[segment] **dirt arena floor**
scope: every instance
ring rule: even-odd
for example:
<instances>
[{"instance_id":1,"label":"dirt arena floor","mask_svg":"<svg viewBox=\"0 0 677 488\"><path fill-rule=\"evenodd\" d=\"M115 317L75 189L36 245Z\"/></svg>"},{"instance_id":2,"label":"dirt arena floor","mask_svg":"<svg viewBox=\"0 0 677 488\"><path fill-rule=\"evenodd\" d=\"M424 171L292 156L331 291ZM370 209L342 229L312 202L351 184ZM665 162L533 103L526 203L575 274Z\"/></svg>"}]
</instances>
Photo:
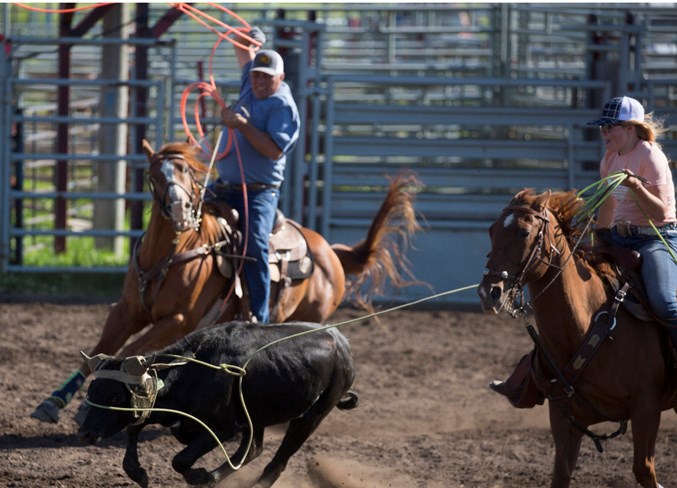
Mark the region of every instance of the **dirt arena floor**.
<instances>
[{"instance_id":1,"label":"dirt arena floor","mask_svg":"<svg viewBox=\"0 0 677 488\"><path fill-rule=\"evenodd\" d=\"M341 328L351 343L357 367L356 389L360 395L360 407L351 411L334 411L292 459L275 487L304 488L367 488L548 487L554 450L548 428L546 409L517 410L486 387L490 380L507 374L519 357L531 347L522 321L459 311L398 311L375 319L361 320ZM99 304L1 303L0 308L0 388L0 487L134 487L121 468L125 439L122 433L94 447L80 444L72 418L80 399L70 403L58 425L41 423L29 417L34 408L77 367L80 349L88 349L96 341L109 307ZM586 437L572 486L578 488L635 487L631 472L631 432L621 438L606 442L604 453L598 453ZM185 487L184 480L171 469L170 461L180 446L164 429L147 428L140 444L140 461L147 469L152 487ZM659 480L666 488L677 486L677 414L666 411L656 445ZM263 455L219 486L250 487L273 454L281 437L281 427L268 430ZM223 454L217 449L201 460L201 465L211 468L223 463ZM334 318L333 323L360 316L356 310L342 309ZM235 451L235 444L227 444L229 454ZM601 425L598 430L611 430L611 426Z\"/></svg>"}]
</instances>

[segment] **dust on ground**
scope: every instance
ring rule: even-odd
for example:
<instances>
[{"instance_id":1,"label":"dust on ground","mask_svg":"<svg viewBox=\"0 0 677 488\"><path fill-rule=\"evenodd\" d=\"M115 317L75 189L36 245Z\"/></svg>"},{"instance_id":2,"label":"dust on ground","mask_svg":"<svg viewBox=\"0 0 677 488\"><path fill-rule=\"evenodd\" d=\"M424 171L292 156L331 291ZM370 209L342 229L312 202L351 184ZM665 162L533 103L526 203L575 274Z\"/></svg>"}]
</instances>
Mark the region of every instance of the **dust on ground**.
<instances>
[{"instance_id":1,"label":"dust on ground","mask_svg":"<svg viewBox=\"0 0 677 488\"><path fill-rule=\"evenodd\" d=\"M489 380L505 376L531 345L521 321L469 312L443 311L395 311L378 319L360 320L340 328L350 341L357 368L355 388L361 396L357 410L332 412L289 463L276 488L367 488L548 487L554 450L548 427L546 407L518 411L487 387ZM57 425L41 423L29 417L34 408L78 366L80 349L87 350L96 342L109 308L99 304L12 303L0 305L0 384L3 393L0 402L0 486L21 488L42 487L134 487L121 468L126 439L121 433L95 446L80 444L73 417L82 396L70 403ZM615 488L636 487L632 475L632 433L604 443L604 453L598 453L591 440L584 438L579 464L572 483L573 488ZM185 486L184 479L171 469L171 458L182 448L166 430L154 427L145 430L139 447L141 464L147 469L151 486ZM667 488L677 485L677 414L665 411L655 453L660 482ZM245 487L255 480L274 453L281 438L283 425L267 430L263 455L218 486ZM225 461L218 448L198 462L211 469ZM341 309L331 323L361 316L357 310ZM611 432L614 426L599 425L596 429ZM235 444L226 444L229 453L235 452Z\"/></svg>"}]
</instances>

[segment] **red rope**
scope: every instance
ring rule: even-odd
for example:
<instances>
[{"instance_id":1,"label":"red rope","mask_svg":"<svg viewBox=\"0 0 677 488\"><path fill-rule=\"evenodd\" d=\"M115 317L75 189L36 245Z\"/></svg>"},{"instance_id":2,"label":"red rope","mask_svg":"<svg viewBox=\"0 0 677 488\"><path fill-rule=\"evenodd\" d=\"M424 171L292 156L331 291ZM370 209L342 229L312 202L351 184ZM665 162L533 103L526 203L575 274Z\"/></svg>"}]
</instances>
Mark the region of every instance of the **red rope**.
<instances>
[{"instance_id":1,"label":"red rope","mask_svg":"<svg viewBox=\"0 0 677 488\"><path fill-rule=\"evenodd\" d=\"M262 45L243 32L251 29L250 25L235 13L223 6L216 4L208 4L227 13L242 23L244 27L233 27L205 13L193 6L184 3L172 4L178 9L198 22L216 34L218 38L211 50L208 64L209 82L200 81L189 84L183 92L180 105L183 127L190 142L199 147L204 152L213 152L208 141L203 141L205 134L200 118L199 102L206 97L210 97L214 99L222 110L226 106L217 89L213 73L213 58L220 43L225 40L240 48L247 49L247 47L233 39L230 35L235 34L258 46ZM201 141L197 140L190 129L187 117L187 99L194 90L198 90L198 94L193 111L195 126ZM229 129L227 144L225 150L217 155L218 160L222 158L229 152L232 145L232 133ZM200 16L224 28L225 32L219 31L200 18Z\"/></svg>"},{"instance_id":2,"label":"red rope","mask_svg":"<svg viewBox=\"0 0 677 488\"><path fill-rule=\"evenodd\" d=\"M252 28L245 20L226 7L215 3L207 3L212 7L223 11L241 23L243 27L233 27L217 19L186 3L169 3L173 6L216 34L218 38L211 51L209 61L209 82L200 81L189 84L182 94L180 107L183 126L189 141L204 152L212 152L210 145L206 142L207 150L204 144L195 139L189 126L186 114L187 103L190 95L195 89L199 91L193 108L193 112L196 128L201 140L204 141L205 133L200 117L200 103L206 97L213 98L221 109L226 107L225 103L217 89L213 74L213 60L216 50L222 41L226 40L235 46L244 49L249 49L229 35L233 34L260 48L261 43L245 34ZM244 224L243 256L245 256L248 244L248 211L247 191L244 174L244 170L237 140L234 136L234 130L229 128L227 145L222 153L217 154L216 158L221 160L230 150L234 142L243 190L245 219ZM101 3L68 9L43 9L15 1L14 5L25 9L43 13L53 13L62 14L88 10L111 4L112 2ZM220 308L222 313L234 287L234 282ZM214 23L223 28L225 32L220 31L210 25L207 21ZM240 260L237 276L241 274L244 264L244 260Z\"/></svg>"},{"instance_id":3,"label":"red rope","mask_svg":"<svg viewBox=\"0 0 677 488\"><path fill-rule=\"evenodd\" d=\"M225 108L226 106L217 88L213 74L213 59L217 49L224 39L237 47L244 49L249 49L229 35L234 34L246 40L250 43L260 47L261 43L245 34L252 28L246 21L229 9L218 4L208 3L213 7L225 12L243 24L243 27L232 27L190 5L182 3L174 4L176 8L192 18L205 27L216 34L218 38L211 50L208 64L209 82L202 81L191 83L183 92L180 107L184 129L190 141L204 151L205 147L210 147L208 142L199 143L195 138L190 130L186 114L188 97L195 89L199 92L193 108L193 112L196 128L201 140L204 140L204 130L200 118L200 103L206 96L214 99L220 108ZM242 159L234 129L229 128L227 145L222 153L217 154L216 158L221 159L227 154L234 144L242 184L244 212L242 257L246 256L248 245L249 213L246 184ZM220 307L220 313L223 313L236 284L233 282ZM224 28L225 32L220 31L210 25L203 18ZM244 265L244 260L240 260L236 276L240 276Z\"/></svg>"},{"instance_id":4,"label":"red rope","mask_svg":"<svg viewBox=\"0 0 677 488\"><path fill-rule=\"evenodd\" d=\"M12 4L28 10L44 13L72 13L85 10L94 9L103 6L108 5L115 2L109 2L101 3L74 8L68 9L47 9L36 7L27 4L15 2Z\"/></svg>"}]
</instances>

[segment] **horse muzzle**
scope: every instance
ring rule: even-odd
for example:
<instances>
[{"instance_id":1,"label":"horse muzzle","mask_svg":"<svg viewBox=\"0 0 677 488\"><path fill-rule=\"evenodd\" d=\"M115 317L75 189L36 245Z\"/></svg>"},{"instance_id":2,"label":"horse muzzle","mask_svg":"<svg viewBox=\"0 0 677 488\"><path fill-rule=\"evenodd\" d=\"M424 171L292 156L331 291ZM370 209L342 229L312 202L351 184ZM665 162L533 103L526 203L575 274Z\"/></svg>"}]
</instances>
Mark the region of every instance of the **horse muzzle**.
<instances>
[{"instance_id":1,"label":"horse muzzle","mask_svg":"<svg viewBox=\"0 0 677 488\"><path fill-rule=\"evenodd\" d=\"M497 282L488 277L485 277L480 284L478 288L478 294L480 298L483 311L486 313L491 313L498 314L504 307L506 299L504 292L504 281L499 281Z\"/></svg>"},{"instance_id":2,"label":"horse muzzle","mask_svg":"<svg viewBox=\"0 0 677 488\"><path fill-rule=\"evenodd\" d=\"M193 215L193 210L192 205L186 203L179 200L171 203L169 207L169 213L175 229L178 232L184 232L195 227L195 223Z\"/></svg>"}]
</instances>

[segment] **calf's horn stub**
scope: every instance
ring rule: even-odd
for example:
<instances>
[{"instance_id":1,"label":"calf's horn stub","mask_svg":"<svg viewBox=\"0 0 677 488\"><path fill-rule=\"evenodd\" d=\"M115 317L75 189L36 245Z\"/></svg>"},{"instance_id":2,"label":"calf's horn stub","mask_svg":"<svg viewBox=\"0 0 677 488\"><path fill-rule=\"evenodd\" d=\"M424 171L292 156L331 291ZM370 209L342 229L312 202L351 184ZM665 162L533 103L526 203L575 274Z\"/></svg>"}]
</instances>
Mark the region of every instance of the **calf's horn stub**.
<instances>
[{"instance_id":1,"label":"calf's horn stub","mask_svg":"<svg viewBox=\"0 0 677 488\"><path fill-rule=\"evenodd\" d=\"M105 361L112 357L101 353L93 357L90 357L82 351L80 351L81 355L86 362L91 372L95 372L101 365Z\"/></svg>"},{"instance_id":2,"label":"calf's horn stub","mask_svg":"<svg viewBox=\"0 0 677 488\"><path fill-rule=\"evenodd\" d=\"M143 376L149 368L146 365L146 359L142 356L132 356L124 359L124 369L128 374L136 376Z\"/></svg>"}]
</instances>

